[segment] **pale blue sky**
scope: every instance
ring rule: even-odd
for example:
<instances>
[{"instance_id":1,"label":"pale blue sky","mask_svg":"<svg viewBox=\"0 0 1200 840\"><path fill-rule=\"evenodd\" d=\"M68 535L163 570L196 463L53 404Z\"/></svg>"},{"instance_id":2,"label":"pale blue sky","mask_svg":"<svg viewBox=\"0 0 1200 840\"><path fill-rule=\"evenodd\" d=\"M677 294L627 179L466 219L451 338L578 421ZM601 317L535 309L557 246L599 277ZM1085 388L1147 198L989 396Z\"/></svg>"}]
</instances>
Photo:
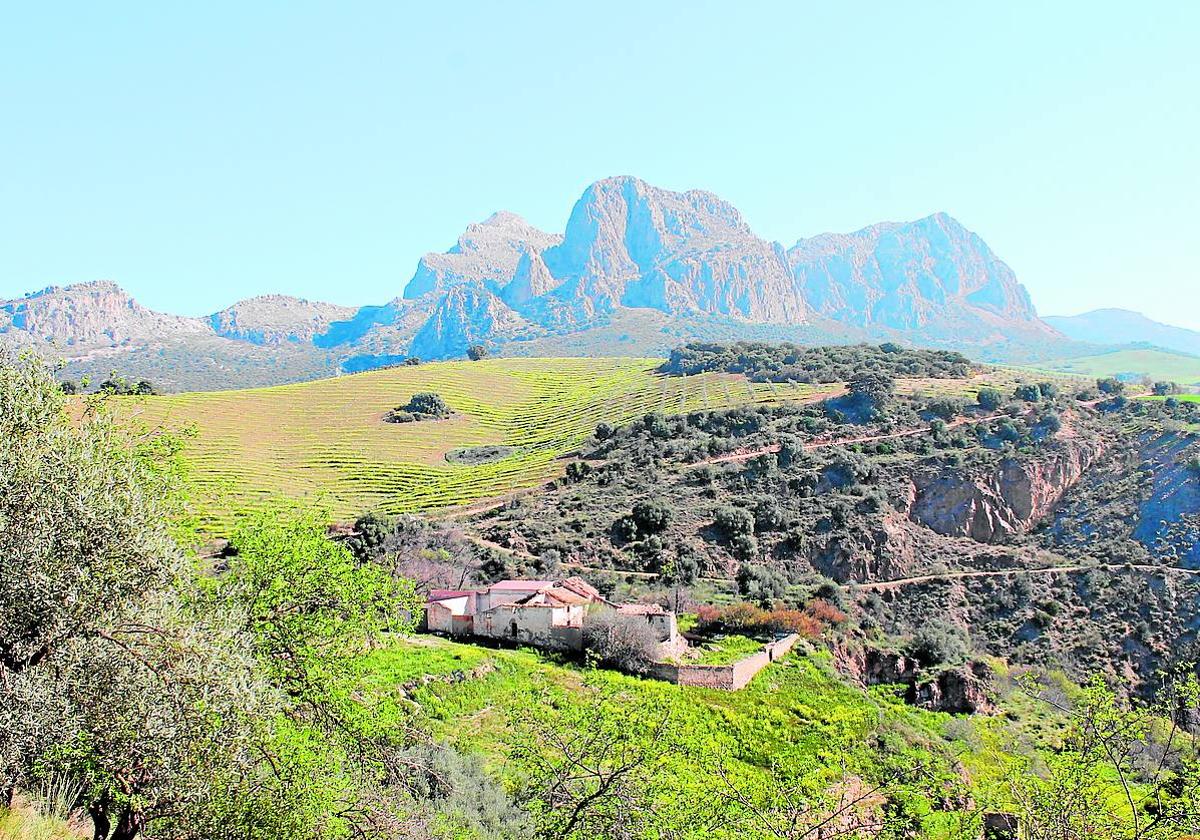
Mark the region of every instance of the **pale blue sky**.
<instances>
[{"instance_id":1,"label":"pale blue sky","mask_svg":"<svg viewBox=\"0 0 1200 840\"><path fill-rule=\"evenodd\" d=\"M279 291L350 304L381 303L400 293L422 252L448 248L465 225L503 207L558 232L584 186L603 175L632 174L668 188L709 188L737 205L760 235L789 244L798 237L946 211L983 236L1029 287L1041 312L1062 315L1104 305L1132 307L1164 320L1200 329L1200 3L1005 3L607 2L588 3L150 3L0 3L0 296L89 279L114 279L151 307L187 314L206 314L248 295Z\"/></svg>"}]
</instances>

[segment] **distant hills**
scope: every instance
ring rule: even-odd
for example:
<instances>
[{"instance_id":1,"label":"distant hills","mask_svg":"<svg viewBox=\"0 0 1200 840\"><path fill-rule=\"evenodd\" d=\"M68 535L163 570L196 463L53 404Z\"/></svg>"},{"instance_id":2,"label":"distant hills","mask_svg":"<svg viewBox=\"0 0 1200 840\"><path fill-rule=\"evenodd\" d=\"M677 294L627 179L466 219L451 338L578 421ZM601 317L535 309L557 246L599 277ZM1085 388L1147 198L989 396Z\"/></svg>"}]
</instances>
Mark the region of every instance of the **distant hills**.
<instances>
[{"instance_id":1,"label":"distant hills","mask_svg":"<svg viewBox=\"0 0 1200 840\"><path fill-rule=\"evenodd\" d=\"M1069 338L1079 341L1100 344L1144 344L1178 352L1200 356L1200 332L1157 322L1137 312L1116 308L1095 310L1076 316L1046 316L1044 320Z\"/></svg>"},{"instance_id":2,"label":"distant hills","mask_svg":"<svg viewBox=\"0 0 1200 840\"><path fill-rule=\"evenodd\" d=\"M1038 316L1024 287L982 239L942 212L911 222L878 224L850 234L826 234L799 240L789 248L756 236L733 205L705 191L672 192L628 176L592 183L574 205L562 234L543 232L512 213L500 212L467 228L448 252L425 254L399 296L381 305L345 307L277 295L248 299L206 318L186 318L146 310L115 284L104 282L55 287L0 304L0 339L10 345L33 346L68 360L68 375L106 375L110 369L151 378L171 388L224 388L282 382L395 363L413 355L427 360L459 357L476 342L499 354L659 354L686 339L772 338L824 343L887 339L963 350L981 359L1013 360L1066 355L1072 341Z\"/></svg>"}]
</instances>

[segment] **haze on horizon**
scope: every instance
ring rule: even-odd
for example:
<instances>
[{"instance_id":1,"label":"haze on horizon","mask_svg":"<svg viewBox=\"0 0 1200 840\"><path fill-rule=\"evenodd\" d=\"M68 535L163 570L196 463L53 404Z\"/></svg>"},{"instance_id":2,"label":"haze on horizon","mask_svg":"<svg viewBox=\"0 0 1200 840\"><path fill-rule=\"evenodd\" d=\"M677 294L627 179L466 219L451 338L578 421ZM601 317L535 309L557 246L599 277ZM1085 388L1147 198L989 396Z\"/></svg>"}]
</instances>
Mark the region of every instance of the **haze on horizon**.
<instances>
[{"instance_id":1,"label":"haze on horizon","mask_svg":"<svg viewBox=\"0 0 1200 840\"><path fill-rule=\"evenodd\" d=\"M983 237L1028 287L1041 314L1071 314L1099 307L1125 307L1177 325L1200 328L1200 309L1193 307L1200 255L1194 224L1200 207L1200 62L1195 53L1200 7L1191 3L1006 5L987 9L940 2L907 9L884 3L839 9L792 3L615 4L584 10L549 4L357 4L352 11L319 2L277 8L218 3L199 7L27 6L9 8L0 35L0 91L7 121L0 138L0 298L50 285L111 278L152 309L204 315L250 295L279 292L352 305L383 302L399 294L423 252L448 248L466 225L506 208L548 231L562 231L572 203L593 179L628 173L669 189L709 189L738 206L758 235L790 245L800 237L947 211Z\"/></svg>"}]
</instances>

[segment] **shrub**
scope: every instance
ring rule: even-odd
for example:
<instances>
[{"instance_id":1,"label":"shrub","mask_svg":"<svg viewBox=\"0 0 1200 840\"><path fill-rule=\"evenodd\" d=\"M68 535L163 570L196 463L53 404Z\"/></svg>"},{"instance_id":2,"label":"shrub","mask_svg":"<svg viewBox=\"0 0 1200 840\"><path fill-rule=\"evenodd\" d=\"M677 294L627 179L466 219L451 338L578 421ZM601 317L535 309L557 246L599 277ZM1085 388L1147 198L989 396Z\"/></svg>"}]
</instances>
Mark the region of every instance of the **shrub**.
<instances>
[{"instance_id":1,"label":"shrub","mask_svg":"<svg viewBox=\"0 0 1200 840\"><path fill-rule=\"evenodd\" d=\"M656 632L643 617L623 615L610 609L602 608L588 614L583 626L583 643L589 658L595 662L627 672L637 674L646 673L656 660L659 642Z\"/></svg>"},{"instance_id":2,"label":"shrub","mask_svg":"<svg viewBox=\"0 0 1200 840\"><path fill-rule=\"evenodd\" d=\"M632 511L632 518L640 532L644 534L652 534L660 532L669 524L671 512L670 508L663 502L658 500L651 500L636 504Z\"/></svg>"},{"instance_id":3,"label":"shrub","mask_svg":"<svg viewBox=\"0 0 1200 840\"><path fill-rule=\"evenodd\" d=\"M723 506L714 512L714 524L731 538L743 534L753 534L755 525L755 519L753 514L747 509L730 506Z\"/></svg>"},{"instance_id":4,"label":"shrub","mask_svg":"<svg viewBox=\"0 0 1200 840\"><path fill-rule=\"evenodd\" d=\"M1002 393L996 388L989 386L983 386L978 390L977 397L977 402L979 406L989 411L996 411L1003 403L1004 399Z\"/></svg>"},{"instance_id":5,"label":"shrub","mask_svg":"<svg viewBox=\"0 0 1200 840\"><path fill-rule=\"evenodd\" d=\"M1015 389L1014 396L1015 399L1027 402L1038 402L1042 399L1042 394L1039 386L1034 384L1021 384Z\"/></svg>"},{"instance_id":6,"label":"shrub","mask_svg":"<svg viewBox=\"0 0 1200 840\"><path fill-rule=\"evenodd\" d=\"M786 595L788 582L782 573L775 568L747 563L743 563L737 575L739 594L766 608Z\"/></svg>"},{"instance_id":7,"label":"shrub","mask_svg":"<svg viewBox=\"0 0 1200 840\"><path fill-rule=\"evenodd\" d=\"M1096 386L1099 391L1105 394L1114 395L1121 394L1124 390L1124 383L1115 377L1106 377L1108 378L1097 379Z\"/></svg>"},{"instance_id":8,"label":"shrub","mask_svg":"<svg viewBox=\"0 0 1200 840\"><path fill-rule=\"evenodd\" d=\"M449 407L437 393L431 392L415 393L404 409L411 413L435 416L443 416L449 414Z\"/></svg>"},{"instance_id":9,"label":"shrub","mask_svg":"<svg viewBox=\"0 0 1200 840\"><path fill-rule=\"evenodd\" d=\"M807 638L817 638L830 626L844 623L847 617L843 612L827 602L818 599L811 602L803 609L778 608L769 610L748 602L737 603L724 608L706 606L698 608L696 629L701 632L725 632L758 635L769 633L796 633Z\"/></svg>"},{"instance_id":10,"label":"shrub","mask_svg":"<svg viewBox=\"0 0 1200 840\"><path fill-rule=\"evenodd\" d=\"M489 352L485 346L478 344L473 344L467 348L467 356L472 361L478 361L486 358L489 354Z\"/></svg>"},{"instance_id":11,"label":"shrub","mask_svg":"<svg viewBox=\"0 0 1200 840\"><path fill-rule=\"evenodd\" d=\"M961 630L953 625L935 620L919 628L908 645L906 652L925 667L931 667L961 663L967 658L969 651L968 644Z\"/></svg>"},{"instance_id":12,"label":"shrub","mask_svg":"<svg viewBox=\"0 0 1200 840\"><path fill-rule=\"evenodd\" d=\"M413 395L407 404L391 410L384 418L385 422L402 423L413 422L422 420L443 418L450 415L450 408L438 394L431 392L421 392Z\"/></svg>"}]
</instances>

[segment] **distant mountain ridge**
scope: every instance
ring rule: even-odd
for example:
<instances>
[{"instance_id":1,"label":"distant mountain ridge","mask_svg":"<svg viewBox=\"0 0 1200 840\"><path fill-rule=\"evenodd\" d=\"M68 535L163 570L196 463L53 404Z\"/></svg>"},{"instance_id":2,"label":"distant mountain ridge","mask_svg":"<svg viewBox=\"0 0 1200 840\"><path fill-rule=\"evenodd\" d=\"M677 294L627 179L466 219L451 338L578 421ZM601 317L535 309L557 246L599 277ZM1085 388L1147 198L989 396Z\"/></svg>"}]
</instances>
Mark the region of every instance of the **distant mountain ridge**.
<instances>
[{"instance_id":1,"label":"distant mountain ridge","mask_svg":"<svg viewBox=\"0 0 1200 840\"><path fill-rule=\"evenodd\" d=\"M624 175L591 184L575 204L562 234L543 232L511 212L499 212L467 228L448 251L423 255L401 294L386 304L353 308L275 295L247 299L206 318L184 318L146 310L116 285L106 282L54 288L0 303L0 341L55 349L72 363L100 359L119 370L139 356L195 356L191 365L210 374L180 387L234 387L249 370L254 380L286 381L299 370L330 373L392 363L410 356L432 359L460 357L472 343L516 355L542 346L590 345L588 337L621 324L641 325L642 333L620 333L622 346L604 352L660 351L665 342L739 333L803 340L897 339L1002 358L1018 349L1065 342L1064 336L1038 317L1025 288L982 239L942 212L908 223L880 223L850 234L826 234L798 240L791 248L759 238L732 204L707 191L673 192ZM671 321L660 328L638 313L660 313Z\"/></svg>"},{"instance_id":2,"label":"distant mountain ridge","mask_svg":"<svg viewBox=\"0 0 1200 840\"><path fill-rule=\"evenodd\" d=\"M1068 337L1075 340L1099 344L1146 344L1173 351L1200 356L1200 332L1155 321L1139 313L1123 309L1109 308L1095 310L1074 316L1048 316L1043 319Z\"/></svg>"}]
</instances>

